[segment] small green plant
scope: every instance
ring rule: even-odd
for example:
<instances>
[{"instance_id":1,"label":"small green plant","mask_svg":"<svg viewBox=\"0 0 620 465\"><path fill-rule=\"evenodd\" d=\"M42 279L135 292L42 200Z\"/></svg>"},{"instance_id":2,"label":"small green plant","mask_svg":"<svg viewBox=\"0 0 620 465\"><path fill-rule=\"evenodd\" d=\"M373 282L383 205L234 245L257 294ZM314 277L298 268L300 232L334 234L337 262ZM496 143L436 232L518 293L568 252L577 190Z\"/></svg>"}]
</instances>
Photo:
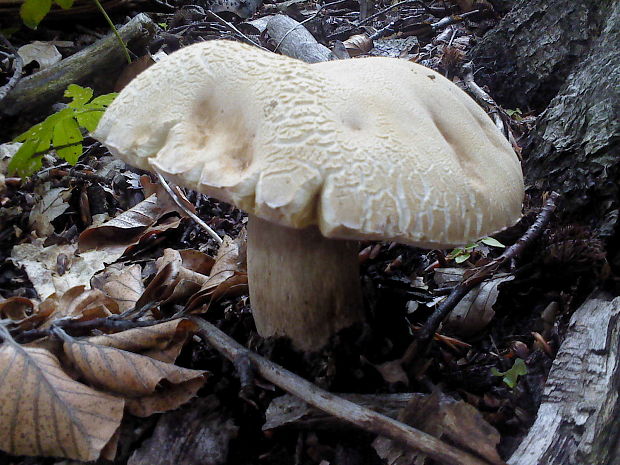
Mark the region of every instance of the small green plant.
<instances>
[{"instance_id":1,"label":"small green plant","mask_svg":"<svg viewBox=\"0 0 620 465\"><path fill-rule=\"evenodd\" d=\"M502 381L510 388L513 389L516 387L518 380L519 376L526 375L528 372L527 367L523 359L517 358L511 368L505 372L501 372L494 367L491 370L491 374L494 376L499 376L503 377Z\"/></svg>"},{"instance_id":2,"label":"small green plant","mask_svg":"<svg viewBox=\"0 0 620 465\"><path fill-rule=\"evenodd\" d=\"M461 248L456 248L449 253L446 257L448 259L454 259L456 263L462 263L469 259L473 251L482 244L492 247L501 248L505 248L505 245L493 238L489 237L486 237L479 240L474 243L469 244Z\"/></svg>"},{"instance_id":3,"label":"small green plant","mask_svg":"<svg viewBox=\"0 0 620 465\"><path fill-rule=\"evenodd\" d=\"M51 10L52 4L56 4L65 10L69 9L73 6L74 0L25 0L20 9L20 15L25 25L33 29L37 28L39 24ZM127 62L131 64L131 58L128 50L118 31L104 9L99 0L93 0L94 4L104 17L117 39L124 52Z\"/></svg>"},{"instance_id":4,"label":"small green plant","mask_svg":"<svg viewBox=\"0 0 620 465\"><path fill-rule=\"evenodd\" d=\"M28 176L41 168L41 156L51 150L55 150L57 154L71 164L75 164L83 151L82 142L84 137L82 131L93 131L96 127L107 106L111 103L117 94L113 93L99 96L93 99L93 90L73 84L67 88L64 95L72 100L67 107L48 117L43 121L35 125L14 139L15 141L23 143L11 160L8 167L9 173L17 173L21 176Z\"/></svg>"},{"instance_id":5,"label":"small green plant","mask_svg":"<svg viewBox=\"0 0 620 465\"><path fill-rule=\"evenodd\" d=\"M506 114L510 117L514 118L515 120L520 121L522 118L522 112L520 109L520 108L513 109L515 110L509 109L505 110Z\"/></svg>"}]
</instances>

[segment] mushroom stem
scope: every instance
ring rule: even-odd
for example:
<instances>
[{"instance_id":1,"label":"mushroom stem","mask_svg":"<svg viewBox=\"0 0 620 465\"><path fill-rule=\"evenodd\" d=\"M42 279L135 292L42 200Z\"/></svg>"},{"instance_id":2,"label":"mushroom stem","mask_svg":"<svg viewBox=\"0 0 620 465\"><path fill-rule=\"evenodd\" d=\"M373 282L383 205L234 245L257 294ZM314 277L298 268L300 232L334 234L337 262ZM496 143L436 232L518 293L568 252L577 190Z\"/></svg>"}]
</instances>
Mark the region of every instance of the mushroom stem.
<instances>
[{"instance_id":1,"label":"mushroom stem","mask_svg":"<svg viewBox=\"0 0 620 465\"><path fill-rule=\"evenodd\" d=\"M258 332L262 337L277 336L288 336L297 349L311 351L320 349L334 333L362 319L363 305L359 273L358 242L324 238L315 225L301 230L280 226L250 215L248 226L248 273L252 310Z\"/></svg>"}]
</instances>

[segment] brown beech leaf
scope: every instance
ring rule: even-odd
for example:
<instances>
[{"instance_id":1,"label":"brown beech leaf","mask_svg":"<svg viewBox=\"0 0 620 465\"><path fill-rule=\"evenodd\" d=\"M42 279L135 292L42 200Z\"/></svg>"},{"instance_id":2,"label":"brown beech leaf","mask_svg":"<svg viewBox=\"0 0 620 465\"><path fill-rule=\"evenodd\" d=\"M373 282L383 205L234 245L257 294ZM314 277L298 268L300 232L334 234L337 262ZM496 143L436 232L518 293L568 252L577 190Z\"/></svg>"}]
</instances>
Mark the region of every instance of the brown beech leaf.
<instances>
[{"instance_id":1,"label":"brown beech leaf","mask_svg":"<svg viewBox=\"0 0 620 465\"><path fill-rule=\"evenodd\" d=\"M204 253L194 249L184 249L178 251L182 259L183 266L188 269L204 275L209 275L214 264L215 260L210 256Z\"/></svg>"},{"instance_id":2,"label":"brown beech leaf","mask_svg":"<svg viewBox=\"0 0 620 465\"><path fill-rule=\"evenodd\" d=\"M160 385L179 385L200 378L202 385L205 381L206 372L182 368L169 363L162 362L149 357L107 346L93 344L85 340L81 340L66 338L63 345L65 353L81 374L87 381L98 388L129 397L140 397L152 395Z\"/></svg>"},{"instance_id":3,"label":"brown beech leaf","mask_svg":"<svg viewBox=\"0 0 620 465\"><path fill-rule=\"evenodd\" d=\"M142 232L148 227L154 224L166 211L166 205L159 200L157 195L152 195L130 209L124 212L102 225L88 228L80 234L78 241L80 251L102 248L109 245L129 245L135 242Z\"/></svg>"},{"instance_id":4,"label":"brown beech leaf","mask_svg":"<svg viewBox=\"0 0 620 465\"><path fill-rule=\"evenodd\" d=\"M195 329L195 324L186 319L178 319L146 327L136 328L113 334L90 337L86 340L92 344L108 346L123 350L142 354L163 362L172 363L176 360L182 348Z\"/></svg>"},{"instance_id":5,"label":"brown beech leaf","mask_svg":"<svg viewBox=\"0 0 620 465\"><path fill-rule=\"evenodd\" d=\"M174 249L169 248L164 250L164 255L156 260L156 265L159 271L160 270L169 263L174 263L174 268L176 271L176 281L186 280L195 282L201 286L208 281L209 277L206 275L188 268L180 252ZM213 263L213 259L211 259L211 263Z\"/></svg>"},{"instance_id":6,"label":"brown beech leaf","mask_svg":"<svg viewBox=\"0 0 620 465\"><path fill-rule=\"evenodd\" d=\"M451 442L484 458L489 464L500 465L506 465L497 452L496 447L500 439L499 433L485 421L480 412L474 407L463 401L458 401L443 394L436 392L425 396L417 396L411 399L408 404L399 415L398 419L440 439L447 439ZM388 465L422 464L426 462L425 456L418 452L404 448L393 440L383 437L378 437L372 444L378 454Z\"/></svg>"},{"instance_id":7,"label":"brown beech leaf","mask_svg":"<svg viewBox=\"0 0 620 465\"><path fill-rule=\"evenodd\" d=\"M365 34L358 34L350 37L346 40L343 43L347 51L351 57L355 57L369 52L374 46L373 40L369 36Z\"/></svg>"},{"instance_id":8,"label":"brown beech leaf","mask_svg":"<svg viewBox=\"0 0 620 465\"><path fill-rule=\"evenodd\" d=\"M123 416L124 400L95 390L70 378L62 369L57 358L46 349L28 348L6 340L0 347L0 434L0 449L14 455L45 456L56 456L85 461L97 460L106 445L113 441Z\"/></svg>"},{"instance_id":9,"label":"brown beech leaf","mask_svg":"<svg viewBox=\"0 0 620 465\"><path fill-rule=\"evenodd\" d=\"M139 398L128 398L126 405L127 411L136 416L143 417L147 417L153 414L176 409L190 400L195 397L199 389L204 385L205 381L203 377L197 377L178 384L171 385L167 383L163 383L164 385L163 389L148 396L144 396Z\"/></svg>"},{"instance_id":10,"label":"brown beech leaf","mask_svg":"<svg viewBox=\"0 0 620 465\"><path fill-rule=\"evenodd\" d=\"M136 307L142 307L150 303L161 302L168 304L185 301L190 296L198 292L208 281L209 277L201 273L190 269L184 266L186 261L179 252L173 249L164 249L164 255L157 260L156 264L158 271L136 303ZM196 257L191 261L191 256L187 259L187 263L195 266L200 269L210 268L211 264L206 258L208 256L204 255L202 263L197 263Z\"/></svg>"},{"instance_id":11,"label":"brown beech leaf","mask_svg":"<svg viewBox=\"0 0 620 465\"><path fill-rule=\"evenodd\" d=\"M112 299L99 290L85 290L84 286L77 286L69 290L59 297L52 295L46 301L55 301L55 310L48 316L47 321L42 324L40 328L45 328L50 327L53 322L61 318L70 318L77 321L85 321L97 318L101 318L120 313L118 304Z\"/></svg>"},{"instance_id":12,"label":"brown beech leaf","mask_svg":"<svg viewBox=\"0 0 620 465\"><path fill-rule=\"evenodd\" d=\"M231 277L237 272L246 272L245 254L246 244L244 235L241 235L235 239L225 236L216 256L208 281L203 285L203 289L213 289Z\"/></svg>"},{"instance_id":13,"label":"brown beech leaf","mask_svg":"<svg viewBox=\"0 0 620 465\"><path fill-rule=\"evenodd\" d=\"M15 321L23 320L33 313L35 306L35 302L25 297L16 296L6 299L0 299L0 319L6 318Z\"/></svg>"},{"instance_id":14,"label":"brown beech leaf","mask_svg":"<svg viewBox=\"0 0 620 465\"><path fill-rule=\"evenodd\" d=\"M142 280L142 270L139 264L128 266L120 264L109 265L102 273L95 276L91 279L91 286L95 289L99 289L118 304L120 312L122 313L133 308L144 291L144 286Z\"/></svg>"}]
</instances>

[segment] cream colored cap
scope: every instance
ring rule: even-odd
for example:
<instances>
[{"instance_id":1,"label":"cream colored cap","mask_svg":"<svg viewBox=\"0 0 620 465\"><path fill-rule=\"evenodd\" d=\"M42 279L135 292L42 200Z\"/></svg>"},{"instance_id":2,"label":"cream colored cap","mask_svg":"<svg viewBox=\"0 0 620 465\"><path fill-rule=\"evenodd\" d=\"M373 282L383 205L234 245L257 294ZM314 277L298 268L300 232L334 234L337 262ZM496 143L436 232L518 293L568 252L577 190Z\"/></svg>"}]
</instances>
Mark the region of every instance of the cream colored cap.
<instances>
[{"instance_id":1,"label":"cream colored cap","mask_svg":"<svg viewBox=\"0 0 620 465\"><path fill-rule=\"evenodd\" d=\"M158 171L182 185L231 203L252 214L281 225L299 228L317 224L324 236L332 238L390 240L426 247L445 247L469 242L514 224L520 217L524 187L520 163L511 147L482 109L453 83L428 68L404 60L388 58L364 58L309 64L236 42L215 40L189 46L175 53L143 72L120 93L103 117L93 136L107 146L114 155L139 168Z\"/></svg>"}]
</instances>

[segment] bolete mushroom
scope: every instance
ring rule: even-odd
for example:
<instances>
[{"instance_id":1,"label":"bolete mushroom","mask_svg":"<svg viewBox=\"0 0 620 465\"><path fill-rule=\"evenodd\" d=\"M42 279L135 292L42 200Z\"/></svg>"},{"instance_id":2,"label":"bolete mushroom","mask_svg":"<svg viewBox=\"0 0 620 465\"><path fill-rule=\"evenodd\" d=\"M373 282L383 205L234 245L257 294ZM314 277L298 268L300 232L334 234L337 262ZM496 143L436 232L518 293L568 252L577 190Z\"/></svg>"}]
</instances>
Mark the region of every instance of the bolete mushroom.
<instances>
[{"instance_id":1,"label":"bolete mushroom","mask_svg":"<svg viewBox=\"0 0 620 465\"><path fill-rule=\"evenodd\" d=\"M430 69L404 60L388 58L365 58L309 64L239 43L215 40L186 47L143 72L120 93L103 117L94 134L114 155L139 168L158 171L175 182L239 207L248 213L248 268L251 303L257 328L262 336L289 336L300 350L317 350L337 331L362 318L357 240L388 240L429 248L441 248L466 243L510 226L520 217L524 186L521 168L514 151L482 109L453 83Z\"/></svg>"}]
</instances>

